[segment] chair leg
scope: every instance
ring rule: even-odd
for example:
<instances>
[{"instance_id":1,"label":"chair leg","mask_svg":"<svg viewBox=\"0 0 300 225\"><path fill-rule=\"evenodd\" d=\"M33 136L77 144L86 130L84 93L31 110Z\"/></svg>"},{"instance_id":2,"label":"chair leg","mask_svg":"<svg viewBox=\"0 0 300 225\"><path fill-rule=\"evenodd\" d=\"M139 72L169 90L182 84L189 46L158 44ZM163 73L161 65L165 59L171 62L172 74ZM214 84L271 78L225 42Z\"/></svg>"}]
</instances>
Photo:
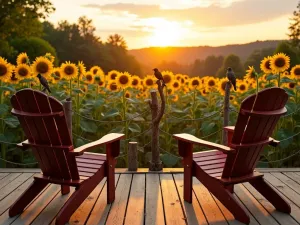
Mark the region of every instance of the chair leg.
<instances>
[{"instance_id":1,"label":"chair leg","mask_svg":"<svg viewBox=\"0 0 300 225\"><path fill-rule=\"evenodd\" d=\"M228 190L221 184L217 180L213 178L208 175L203 171L202 172L198 170L198 174L197 177L202 184L223 204L233 215L235 219L243 223L248 224L250 223L250 218L239 203L236 201L230 191Z\"/></svg>"},{"instance_id":2,"label":"chair leg","mask_svg":"<svg viewBox=\"0 0 300 225\"><path fill-rule=\"evenodd\" d=\"M275 208L279 211L286 213L291 213L291 207L288 202L285 201L269 184L265 182L263 178L262 178L254 180L248 182L268 200L268 201L272 203Z\"/></svg>"},{"instance_id":3,"label":"chair leg","mask_svg":"<svg viewBox=\"0 0 300 225\"><path fill-rule=\"evenodd\" d=\"M70 186L65 185L61 185L61 194L64 195L69 193L70 191Z\"/></svg>"},{"instance_id":4,"label":"chair leg","mask_svg":"<svg viewBox=\"0 0 300 225\"><path fill-rule=\"evenodd\" d=\"M114 163L109 163L108 161L107 165L108 169L106 170L108 171L107 174L107 204L110 204L114 202L115 198L115 167Z\"/></svg>"},{"instance_id":5,"label":"chair leg","mask_svg":"<svg viewBox=\"0 0 300 225\"><path fill-rule=\"evenodd\" d=\"M24 208L43 190L48 184L48 182L46 182L39 180L34 180L33 182L27 189L15 202L10 208L9 211L9 216L12 217L17 215L23 212Z\"/></svg>"},{"instance_id":6,"label":"chair leg","mask_svg":"<svg viewBox=\"0 0 300 225\"><path fill-rule=\"evenodd\" d=\"M188 165L184 165L184 184L183 188L184 194L184 200L187 202L192 203L192 187L193 183L192 170L192 166L187 164Z\"/></svg>"}]
</instances>

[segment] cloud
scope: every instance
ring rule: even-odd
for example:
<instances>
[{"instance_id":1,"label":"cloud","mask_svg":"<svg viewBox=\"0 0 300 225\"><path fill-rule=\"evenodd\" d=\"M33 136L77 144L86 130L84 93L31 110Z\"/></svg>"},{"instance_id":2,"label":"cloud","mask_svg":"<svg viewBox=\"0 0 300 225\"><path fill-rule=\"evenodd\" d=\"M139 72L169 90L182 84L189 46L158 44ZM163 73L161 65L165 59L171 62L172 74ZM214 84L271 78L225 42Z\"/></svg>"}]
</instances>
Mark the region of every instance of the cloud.
<instances>
[{"instance_id":1,"label":"cloud","mask_svg":"<svg viewBox=\"0 0 300 225\"><path fill-rule=\"evenodd\" d=\"M101 5L95 4L82 5L84 7L101 9L102 12L127 12L130 14L136 15L138 19L157 18L163 18L167 20L180 22L188 20L193 22L194 26L199 27L221 27L234 26L258 23L272 20L284 15L291 15L294 8L296 8L298 0L290 0L286 1L280 0L248 0L232 2L230 6L224 7L214 0L208 7L201 7L199 6L190 8L176 9L163 8L159 5L136 4L130 3L118 3Z\"/></svg>"}]
</instances>

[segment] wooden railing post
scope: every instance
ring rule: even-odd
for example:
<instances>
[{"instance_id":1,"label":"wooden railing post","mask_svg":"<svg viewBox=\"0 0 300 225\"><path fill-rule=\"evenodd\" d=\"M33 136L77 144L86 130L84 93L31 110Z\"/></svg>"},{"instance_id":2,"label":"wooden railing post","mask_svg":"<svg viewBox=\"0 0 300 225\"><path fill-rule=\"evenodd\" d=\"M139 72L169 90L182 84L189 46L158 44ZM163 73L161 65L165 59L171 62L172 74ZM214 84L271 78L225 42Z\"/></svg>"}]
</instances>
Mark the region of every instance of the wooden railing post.
<instances>
[{"instance_id":1,"label":"wooden railing post","mask_svg":"<svg viewBox=\"0 0 300 225\"><path fill-rule=\"evenodd\" d=\"M229 80L226 84L225 88L224 105L223 114L224 118L223 123L223 127L225 127L229 125L229 108L230 96L230 92L231 84ZM227 131L223 129L222 141L223 145L227 145L228 144Z\"/></svg>"},{"instance_id":2,"label":"wooden railing post","mask_svg":"<svg viewBox=\"0 0 300 225\"><path fill-rule=\"evenodd\" d=\"M137 157L138 156L137 151L137 144L139 143L135 142L129 142L128 155L128 171L137 171L138 166L138 162Z\"/></svg>"},{"instance_id":3,"label":"wooden railing post","mask_svg":"<svg viewBox=\"0 0 300 225\"><path fill-rule=\"evenodd\" d=\"M63 101L63 106L66 119L67 124L69 131L71 139L73 142L72 133L72 102L71 97L68 98Z\"/></svg>"}]
</instances>

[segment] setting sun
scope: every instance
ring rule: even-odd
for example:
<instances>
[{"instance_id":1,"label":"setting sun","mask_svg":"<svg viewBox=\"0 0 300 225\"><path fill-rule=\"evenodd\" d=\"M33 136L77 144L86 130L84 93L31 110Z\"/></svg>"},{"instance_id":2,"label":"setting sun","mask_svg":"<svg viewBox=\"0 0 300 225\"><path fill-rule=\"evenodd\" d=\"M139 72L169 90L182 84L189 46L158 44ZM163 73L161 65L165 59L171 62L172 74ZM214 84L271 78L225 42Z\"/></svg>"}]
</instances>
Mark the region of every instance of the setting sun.
<instances>
[{"instance_id":1,"label":"setting sun","mask_svg":"<svg viewBox=\"0 0 300 225\"><path fill-rule=\"evenodd\" d=\"M163 19L158 19L154 20L151 20L150 25L151 23L150 27L152 27L152 34L149 38L149 46L165 47L170 46L179 45L180 40L182 39L185 31L181 26L179 23L173 22L168 21Z\"/></svg>"}]
</instances>

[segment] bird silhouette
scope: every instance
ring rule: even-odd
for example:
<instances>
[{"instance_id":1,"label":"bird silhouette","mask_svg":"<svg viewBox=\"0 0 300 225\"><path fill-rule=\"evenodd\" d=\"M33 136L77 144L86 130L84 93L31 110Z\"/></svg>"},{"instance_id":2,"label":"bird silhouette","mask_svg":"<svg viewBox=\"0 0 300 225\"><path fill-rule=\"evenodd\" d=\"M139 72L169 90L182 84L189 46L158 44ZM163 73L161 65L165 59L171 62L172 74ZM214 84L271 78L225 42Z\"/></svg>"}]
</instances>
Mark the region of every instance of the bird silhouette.
<instances>
[{"instance_id":1,"label":"bird silhouette","mask_svg":"<svg viewBox=\"0 0 300 225\"><path fill-rule=\"evenodd\" d=\"M229 81L230 81L233 86L235 91L236 91L236 78L234 73L232 69L233 68L228 67L227 72L227 77Z\"/></svg>"},{"instance_id":2,"label":"bird silhouette","mask_svg":"<svg viewBox=\"0 0 300 225\"><path fill-rule=\"evenodd\" d=\"M164 87L165 86L167 85L165 83L163 77L160 71L156 68L153 69L154 73L154 74L157 79L162 81Z\"/></svg>"},{"instance_id":3,"label":"bird silhouette","mask_svg":"<svg viewBox=\"0 0 300 225\"><path fill-rule=\"evenodd\" d=\"M47 91L46 90L50 93L51 93L51 91L49 87L48 81L45 79L47 78L45 78L40 74L37 75L37 76L39 80L41 85L44 87L42 91L43 92Z\"/></svg>"}]
</instances>

